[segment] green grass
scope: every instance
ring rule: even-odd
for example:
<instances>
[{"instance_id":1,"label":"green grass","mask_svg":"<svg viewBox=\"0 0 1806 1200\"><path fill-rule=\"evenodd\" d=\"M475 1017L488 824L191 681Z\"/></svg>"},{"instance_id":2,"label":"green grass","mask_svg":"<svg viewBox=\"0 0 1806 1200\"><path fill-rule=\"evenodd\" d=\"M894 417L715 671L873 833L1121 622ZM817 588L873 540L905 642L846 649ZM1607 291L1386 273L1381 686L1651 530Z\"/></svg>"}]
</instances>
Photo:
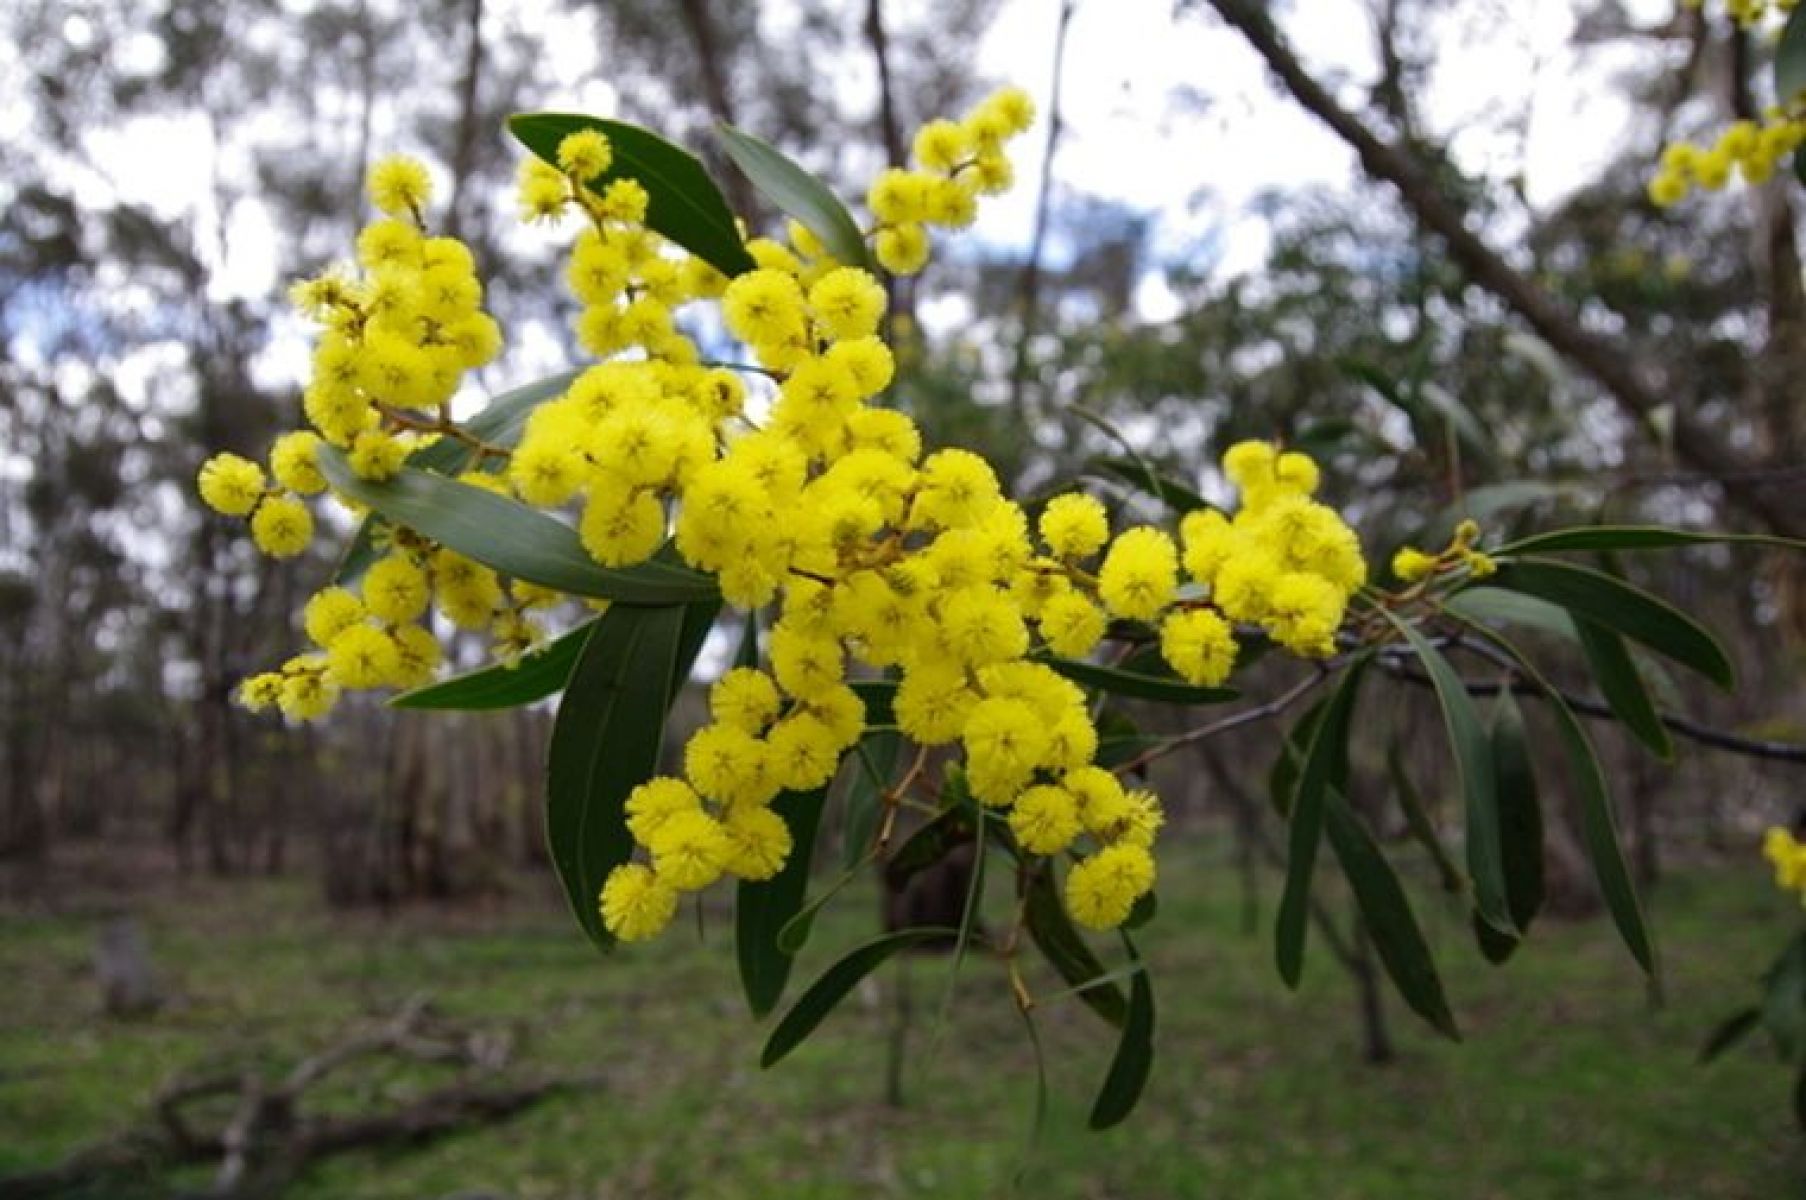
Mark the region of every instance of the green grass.
<instances>
[{"instance_id":1,"label":"green grass","mask_svg":"<svg viewBox=\"0 0 1806 1200\"><path fill-rule=\"evenodd\" d=\"M1107 1030L1072 1000L1040 1010L1053 1093L1043 1138L1025 1158L1034 1066L996 963L969 960L951 1019L935 1038L946 960L909 963L915 1018L902 1109L881 1103L895 970L855 993L806 1046L769 1073L756 1067L764 1029L747 1018L738 995L725 914L711 914L705 941L689 929L607 959L592 953L567 915L546 905L385 918L326 914L303 881L197 885L144 902L153 952L183 1001L149 1021L99 1019L87 967L91 920L0 917L0 1172L50 1164L74 1146L136 1120L157 1083L181 1069L320 1046L357 1020L425 990L453 1017L531 1024L520 1067L600 1071L601 1091L547 1102L513 1121L416 1149L352 1154L320 1164L292 1192L301 1197L429 1197L482 1188L517 1197L999 1197L1026 1162L1025 1196L1083 1198L1781 1197L1805 1195L1806 1153L1788 1115L1786 1072L1758 1045L1703 1069L1694 1060L1705 1031L1740 1000L1799 915L1756 869L1692 873L1672 879L1653 900L1668 973L1668 1004L1652 1012L1633 964L1604 922L1541 925L1524 953L1502 971L1482 964L1457 918L1422 900L1467 1042L1442 1043L1388 998L1402 1060L1379 1069L1358 1061L1353 991L1321 946L1313 945L1300 992L1285 992L1271 966L1270 933L1242 935L1233 870L1192 853L1164 864L1160 916L1143 938L1159 1001L1156 1071L1141 1108L1119 1130L1089 1134L1084 1119L1113 1047ZM850 893L818 927L797 978L810 978L834 952L868 936L875 902ZM367 1103L372 1084L345 1082L322 1102ZM390 1091L421 1084L417 1072L381 1080ZM994 893L993 920L1008 920L1003 895Z\"/></svg>"}]
</instances>

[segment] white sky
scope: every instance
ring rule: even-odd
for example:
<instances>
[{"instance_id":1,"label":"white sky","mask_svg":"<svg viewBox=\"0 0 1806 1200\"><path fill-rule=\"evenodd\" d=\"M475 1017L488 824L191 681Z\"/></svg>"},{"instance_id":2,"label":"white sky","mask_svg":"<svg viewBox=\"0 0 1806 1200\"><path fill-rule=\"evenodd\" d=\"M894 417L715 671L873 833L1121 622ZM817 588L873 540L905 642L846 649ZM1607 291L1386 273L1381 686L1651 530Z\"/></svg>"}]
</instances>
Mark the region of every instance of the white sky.
<instances>
[{"instance_id":1,"label":"white sky","mask_svg":"<svg viewBox=\"0 0 1806 1200\"><path fill-rule=\"evenodd\" d=\"M1157 216L1153 244L1157 261L1209 252L1219 273L1257 270L1267 250L1266 228L1250 204L1260 192L1309 185L1350 186L1356 174L1353 158L1337 139L1269 85L1261 63L1240 38L1208 15L1174 19L1172 0L1079 0L1069 38L1063 104L1068 127L1055 168L1061 187L1116 200ZM1544 207L1591 174L1622 134L1627 113L1610 88L1611 62L1576 57L1568 47L1573 0L1463 0L1453 18L1471 25L1440 40L1445 48L1421 103L1434 133L1453 137L1453 151L1466 170L1495 178L1522 176L1531 204ZM199 213L203 244L221 247L226 269L215 275L210 300L271 295L277 288L277 230L254 201L214 213L208 179L216 168L232 174L243 164L219 161L211 129L198 117L153 116L123 129L93 132L91 150L142 200L165 214ZM1374 72L1371 31L1364 0L1295 0L1281 20L1296 49L1319 79L1341 82L1351 105ZM1058 0L1007 0L980 47L977 65L985 75L1025 86L1047 110ZM1045 128L1041 123L1020 143L1017 189L986 202L974 236L994 246L1025 247L1031 230ZM547 73L572 80L585 74L565 49L591 46L585 18L564 18L569 30L532 20L552 48ZM591 74L583 86L548 99L558 106L609 112L615 99L605 81ZM1146 317L1169 315L1173 301L1156 272L1137 297ZM495 5L491 20L518 23L542 9L537 0ZM274 376L295 372L302 357L277 350L265 366ZM1670 11L1675 0L1636 0L1629 6L1646 20ZM63 30L74 41L89 34L82 17L71 16ZM0 106L0 130L17 124L17 100Z\"/></svg>"}]
</instances>

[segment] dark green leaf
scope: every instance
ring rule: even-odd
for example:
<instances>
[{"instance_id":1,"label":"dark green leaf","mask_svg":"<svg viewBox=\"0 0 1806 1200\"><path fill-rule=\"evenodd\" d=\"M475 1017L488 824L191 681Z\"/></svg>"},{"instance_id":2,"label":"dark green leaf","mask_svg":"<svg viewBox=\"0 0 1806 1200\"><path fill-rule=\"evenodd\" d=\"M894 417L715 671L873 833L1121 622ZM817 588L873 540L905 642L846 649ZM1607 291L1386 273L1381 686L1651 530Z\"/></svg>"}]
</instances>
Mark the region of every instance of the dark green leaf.
<instances>
[{"instance_id":1,"label":"dark green leaf","mask_svg":"<svg viewBox=\"0 0 1806 1200\"><path fill-rule=\"evenodd\" d=\"M532 410L545 401L562 394L582 371L571 369L499 395L463 425L468 432L489 445L511 447L518 439ZM455 476L470 465L475 452L470 446L453 438L442 438L409 454L405 465ZM380 556L375 543L378 518L366 517L360 524L334 573L334 583L348 583L360 577Z\"/></svg>"},{"instance_id":2,"label":"dark green leaf","mask_svg":"<svg viewBox=\"0 0 1806 1200\"><path fill-rule=\"evenodd\" d=\"M1154 919L1158 912L1158 900L1155 892L1149 891L1136 900L1122 926L1126 930L1133 931L1142 928Z\"/></svg>"},{"instance_id":3,"label":"dark green leaf","mask_svg":"<svg viewBox=\"0 0 1806 1200\"><path fill-rule=\"evenodd\" d=\"M812 932L813 922L828 902L861 873L873 856L869 850L860 860L850 866L819 893L807 901L796 914L779 929L776 944L780 951L794 957L806 944Z\"/></svg>"},{"instance_id":4,"label":"dark green leaf","mask_svg":"<svg viewBox=\"0 0 1806 1200\"><path fill-rule=\"evenodd\" d=\"M1655 526L1593 526L1541 532L1502 546L1492 552L1496 555L1516 555L1572 551L1646 550L1717 544L1743 544L1783 549L1806 550L1806 541L1761 534L1736 534L1687 531Z\"/></svg>"},{"instance_id":5,"label":"dark green leaf","mask_svg":"<svg viewBox=\"0 0 1806 1200\"><path fill-rule=\"evenodd\" d=\"M1386 757L1389 778L1410 833L1430 854L1437 867L1443 889L1452 894L1459 894L1467 888L1466 875L1454 862L1443 844L1419 791L1411 779L1405 765L1400 743L1395 739L1389 744Z\"/></svg>"},{"instance_id":6,"label":"dark green leaf","mask_svg":"<svg viewBox=\"0 0 1806 1200\"><path fill-rule=\"evenodd\" d=\"M1479 914L1501 934L1517 934L1507 902L1492 744L1463 681L1443 655L1411 624L1388 612L1387 616L1419 657L1434 686L1455 760L1465 804L1467 863Z\"/></svg>"},{"instance_id":7,"label":"dark green leaf","mask_svg":"<svg viewBox=\"0 0 1806 1200\"><path fill-rule=\"evenodd\" d=\"M548 754L547 803L547 842L550 856L579 923L599 946L611 946L614 938L602 926L597 900L610 869L630 859L634 843L625 825L624 804L629 792L657 772L664 720L675 689L686 613L681 605L652 608L616 606L602 616L577 661L554 723Z\"/></svg>"},{"instance_id":8,"label":"dark green leaf","mask_svg":"<svg viewBox=\"0 0 1806 1200\"><path fill-rule=\"evenodd\" d=\"M669 562L651 561L623 570L599 566L584 550L576 532L562 522L508 498L428 472L406 467L391 480L379 483L358 479L338 450L325 446L320 453L321 468L336 490L401 525L507 575L574 595L642 605L662 605L714 598L719 593L713 578Z\"/></svg>"},{"instance_id":9,"label":"dark green leaf","mask_svg":"<svg viewBox=\"0 0 1806 1200\"><path fill-rule=\"evenodd\" d=\"M1024 910L1025 926L1035 944L1062 979L1072 988L1093 984L1107 974L1104 965L1072 923L1061 900L1049 866L1036 872L1028 885ZM1123 1027L1127 1016L1128 1004L1121 989L1112 984L1097 984L1077 993L1086 1005L1112 1026Z\"/></svg>"},{"instance_id":10,"label":"dark green leaf","mask_svg":"<svg viewBox=\"0 0 1806 1200\"><path fill-rule=\"evenodd\" d=\"M1374 947L1404 1002L1434 1028L1452 1040L1461 1040L1430 950L1394 870L1364 824L1338 792L1331 790L1325 800L1325 833L1350 885Z\"/></svg>"},{"instance_id":11,"label":"dark green leaf","mask_svg":"<svg viewBox=\"0 0 1806 1200\"><path fill-rule=\"evenodd\" d=\"M1806 933L1794 938L1766 974L1761 1021L1779 1046L1784 1057L1793 1062L1806 1056Z\"/></svg>"},{"instance_id":12,"label":"dark green leaf","mask_svg":"<svg viewBox=\"0 0 1806 1200\"><path fill-rule=\"evenodd\" d=\"M1783 107L1791 108L1806 88L1806 11L1797 9L1789 15L1776 47L1774 68L1775 98Z\"/></svg>"},{"instance_id":13,"label":"dark green leaf","mask_svg":"<svg viewBox=\"0 0 1806 1200\"><path fill-rule=\"evenodd\" d=\"M1556 689L1516 647L1502 635L1483 626L1472 626L1512 656L1525 674L1545 696L1555 716L1560 739L1580 801L1583 841L1608 909L1628 949L1647 972L1655 973L1655 953L1618 835L1606 778L1583 727Z\"/></svg>"},{"instance_id":14,"label":"dark green leaf","mask_svg":"<svg viewBox=\"0 0 1806 1200\"><path fill-rule=\"evenodd\" d=\"M831 966L810 985L772 1031L761 1054L761 1067L770 1068L801 1044L859 982L898 951L927 941L944 941L956 935L956 930L930 927L907 929L884 935L855 948Z\"/></svg>"},{"instance_id":15,"label":"dark green leaf","mask_svg":"<svg viewBox=\"0 0 1806 1200\"><path fill-rule=\"evenodd\" d=\"M1716 1027L1701 1049L1699 1059L1701 1063L1709 1063L1742 1040L1760 1024L1761 1010L1752 1006L1736 1012Z\"/></svg>"},{"instance_id":16,"label":"dark green leaf","mask_svg":"<svg viewBox=\"0 0 1806 1200\"><path fill-rule=\"evenodd\" d=\"M1096 724L1099 737L1098 749L1094 757L1096 764L1107 769L1118 767L1162 742L1162 738L1143 733L1131 718L1117 709L1106 707L1098 716Z\"/></svg>"},{"instance_id":17,"label":"dark green leaf","mask_svg":"<svg viewBox=\"0 0 1806 1200\"><path fill-rule=\"evenodd\" d=\"M1208 705L1225 703L1240 697L1234 689L1201 687L1188 684L1178 679L1131 672L1041 653L1036 659L1072 681L1112 694L1176 705Z\"/></svg>"},{"instance_id":18,"label":"dark green leaf","mask_svg":"<svg viewBox=\"0 0 1806 1200\"><path fill-rule=\"evenodd\" d=\"M718 124L715 133L731 159L766 198L781 211L794 218L811 231L833 258L842 264L874 270L868 247L858 225L844 206L822 181L761 139L726 124Z\"/></svg>"},{"instance_id":19,"label":"dark green leaf","mask_svg":"<svg viewBox=\"0 0 1806 1200\"><path fill-rule=\"evenodd\" d=\"M592 620L521 658L513 664L496 664L398 695L388 701L392 707L411 709L461 710L469 711L503 709L528 704L562 690L596 621Z\"/></svg>"},{"instance_id":20,"label":"dark green leaf","mask_svg":"<svg viewBox=\"0 0 1806 1200\"><path fill-rule=\"evenodd\" d=\"M1148 973L1144 970L1135 974L1132 980L1127 1014L1116 1051L1089 1118L1090 1129L1101 1130L1113 1127L1127 1117L1139 1101L1152 1067L1155 1005ZM1125 933L1123 940L1132 962L1140 962L1134 946Z\"/></svg>"},{"instance_id":21,"label":"dark green leaf","mask_svg":"<svg viewBox=\"0 0 1806 1200\"><path fill-rule=\"evenodd\" d=\"M1509 689L1499 694L1490 731L1508 912L1520 933L1528 930L1543 904L1545 889L1544 826L1538 787L1521 712Z\"/></svg>"},{"instance_id":22,"label":"dark green leaf","mask_svg":"<svg viewBox=\"0 0 1806 1200\"><path fill-rule=\"evenodd\" d=\"M759 662L759 649L758 620L756 611L748 611L735 657L735 667L756 668Z\"/></svg>"},{"instance_id":23,"label":"dark green leaf","mask_svg":"<svg viewBox=\"0 0 1806 1200\"><path fill-rule=\"evenodd\" d=\"M843 824L844 864L849 867L864 860L870 853L874 842L881 810L880 797L894 776L903 751L904 741L900 734L887 730L866 734L854 751L856 770L850 772L846 786Z\"/></svg>"},{"instance_id":24,"label":"dark green leaf","mask_svg":"<svg viewBox=\"0 0 1806 1200\"><path fill-rule=\"evenodd\" d=\"M1729 689L1735 673L1728 657L1709 632L1679 610L1636 586L1597 569L1555 560L1517 559L1501 563L1492 581L1495 586L1540 597L1639 642Z\"/></svg>"},{"instance_id":25,"label":"dark green leaf","mask_svg":"<svg viewBox=\"0 0 1806 1200\"><path fill-rule=\"evenodd\" d=\"M826 798L826 787L805 793L786 792L773 801L772 807L790 829L794 846L783 868L772 878L761 881L741 880L736 887L736 955L744 994L754 1017L763 1017L771 1011L781 997L793 964L793 956L778 945L778 937L787 924L800 912L807 888L816 835Z\"/></svg>"},{"instance_id":26,"label":"dark green leaf","mask_svg":"<svg viewBox=\"0 0 1806 1200\"><path fill-rule=\"evenodd\" d=\"M558 146L566 135L584 129L599 129L612 145L613 160L607 172L587 182L591 188L600 188L619 178L635 178L649 194L646 225L731 277L757 268L740 237L734 216L720 190L694 155L642 128L620 122L576 114L534 113L513 115L507 124L515 137L537 156L556 166Z\"/></svg>"},{"instance_id":27,"label":"dark green leaf","mask_svg":"<svg viewBox=\"0 0 1806 1200\"><path fill-rule=\"evenodd\" d=\"M1288 818L1297 787L1298 774L1317 725L1330 699L1326 696L1306 708L1282 741L1279 752L1269 773L1268 784L1269 799L1275 813L1282 818Z\"/></svg>"},{"instance_id":28,"label":"dark green leaf","mask_svg":"<svg viewBox=\"0 0 1806 1200\"><path fill-rule=\"evenodd\" d=\"M914 830L896 847L885 865L885 878L893 889L899 889L917 874L942 861L954 848L971 842L977 834L971 807L963 802L964 786L951 780L944 794L945 807L931 819Z\"/></svg>"},{"instance_id":29,"label":"dark green leaf","mask_svg":"<svg viewBox=\"0 0 1806 1200\"><path fill-rule=\"evenodd\" d=\"M1443 603L1448 612L1468 622L1492 625L1514 625L1574 641L1578 636L1573 619L1565 608L1535 597L1497 588L1480 586L1466 588L1448 597Z\"/></svg>"},{"instance_id":30,"label":"dark green leaf","mask_svg":"<svg viewBox=\"0 0 1806 1200\"><path fill-rule=\"evenodd\" d=\"M892 707L898 684L890 680L862 680L849 684L865 703L866 713L865 721L867 728L895 726L895 717Z\"/></svg>"},{"instance_id":31,"label":"dark green leaf","mask_svg":"<svg viewBox=\"0 0 1806 1200\"><path fill-rule=\"evenodd\" d=\"M1589 618L1577 615L1574 620L1583 650L1602 694L1616 716L1641 742L1665 761L1673 758L1672 744L1636 665L1624 641L1620 636Z\"/></svg>"},{"instance_id":32,"label":"dark green leaf","mask_svg":"<svg viewBox=\"0 0 1806 1200\"><path fill-rule=\"evenodd\" d=\"M1314 725L1298 774L1296 789L1288 808L1289 825L1286 876L1277 919L1275 944L1277 968L1286 985L1296 988L1301 977L1312 874L1323 829L1326 794L1345 771L1350 721L1359 684L1370 659L1364 654L1352 660Z\"/></svg>"},{"instance_id":33,"label":"dark green leaf","mask_svg":"<svg viewBox=\"0 0 1806 1200\"><path fill-rule=\"evenodd\" d=\"M1117 456L1100 456L1090 460L1084 469L1087 473L1106 475L1123 481L1153 497L1179 514L1212 507L1195 488L1158 471L1142 459Z\"/></svg>"},{"instance_id":34,"label":"dark green leaf","mask_svg":"<svg viewBox=\"0 0 1806 1200\"><path fill-rule=\"evenodd\" d=\"M1032 1011L1027 1007L1016 1005L1016 1009L1024 1024L1031 1047L1035 1070L1035 1089L1022 1160L1013 1176L1013 1187L1016 1194L1025 1194L1027 1176L1039 1144L1046 1121L1049 1093L1044 1049Z\"/></svg>"}]
</instances>

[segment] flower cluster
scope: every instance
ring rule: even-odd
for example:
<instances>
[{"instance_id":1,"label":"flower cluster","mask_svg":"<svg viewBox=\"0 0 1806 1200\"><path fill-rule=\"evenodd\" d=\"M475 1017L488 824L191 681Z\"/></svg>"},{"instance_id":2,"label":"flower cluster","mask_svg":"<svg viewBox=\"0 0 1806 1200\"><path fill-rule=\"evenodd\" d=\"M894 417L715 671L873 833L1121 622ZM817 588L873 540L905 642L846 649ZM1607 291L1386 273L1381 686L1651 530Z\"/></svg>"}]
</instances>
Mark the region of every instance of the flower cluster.
<instances>
[{"instance_id":1,"label":"flower cluster","mask_svg":"<svg viewBox=\"0 0 1806 1200\"><path fill-rule=\"evenodd\" d=\"M1774 868L1776 885L1783 890L1799 893L1802 903L1806 905L1806 843L1801 842L1786 828L1775 826L1766 831L1763 846L1763 854Z\"/></svg>"},{"instance_id":2,"label":"flower cluster","mask_svg":"<svg viewBox=\"0 0 1806 1200\"><path fill-rule=\"evenodd\" d=\"M838 261L803 227L747 244L756 267L730 280L645 227L648 193L638 180L609 176L613 149L600 131L582 130L521 173L519 203L529 220L582 217L565 278L582 306L577 337L601 361L532 412L512 449L476 442L447 409L462 372L490 358L499 343L462 247L424 234L425 173L404 159L378 166L371 195L387 214L358 239L362 277L333 273L300 286L296 299L323 327L305 407L314 430L287 435L272 455L273 491L255 464L221 455L201 473L207 503L272 526L269 507L327 490L316 459L329 441L365 479L392 475L410 450L437 436L467 441L476 464L459 478L537 508L574 512L581 545L599 564L626 569L665 552L714 577L729 604L774 613L763 664L733 669L712 687L709 722L684 747L682 777L657 777L634 790L625 806L638 857L610 873L598 899L605 926L623 941L651 937L671 920L679 897L724 877L764 880L783 868L793 841L774 799L824 786L866 730L865 706L850 684L862 672L892 675L896 727L918 747L961 756L964 782L1029 855L1072 857L1064 889L1072 917L1093 929L1118 926L1153 886L1160 801L1097 764L1098 736L1083 690L1059 672L1060 660L1091 655L1112 629L1157 645L1176 676L1204 687L1229 677L1242 639L1263 635L1298 655L1326 656L1366 567L1353 531L1314 496L1319 472L1308 456L1256 441L1230 447L1222 467L1241 495L1239 510L1189 513L1177 538L1148 524L1113 534L1103 503L1078 491L1054 497L1033 515L1007 497L988 462L960 448L927 453L909 415L877 404L896 368L883 334L886 288L863 266ZM345 689L418 686L439 664L432 611L461 628L488 629L508 653L538 636L529 614L566 598L504 577L410 530L395 527L362 578L314 596L303 619L316 650L245 682L245 703L313 719ZM927 227L969 224L979 196L1009 185L1006 145L1033 117L1027 97L1010 89L985 100L961 121L934 121L915 139L916 170L887 172L871 187L869 240L877 263L892 274L919 271L929 256ZM675 310L711 298L753 361L731 367L704 362ZM266 530L265 547L293 542Z\"/></svg>"},{"instance_id":3,"label":"flower cluster","mask_svg":"<svg viewBox=\"0 0 1806 1200\"><path fill-rule=\"evenodd\" d=\"M1470 578L1485 579L1496 572L1497 564L1490 556L1474 548L1481 534L1479 524L1469 518L1458 523L1448 545L1440 553L1432 554L1407 545L1396 552L1391 563L1392 572L1401 581L1412 585L1464 569Z\"/></svg>"},{"instance_id":4,"label":"flower cluster","mask_svg":"<svg viewBox=\"0 0 1806 1200\"><path fill-rule=\"evenodd\" d=\"M1750 185L1759 185L1771 179L1780 161L1806 143L1806 118L1795 111L1774 108L1765 113L1763 121L1740 120L1729 126L1710 149L1687 142L1674 143L1664 149L1659 169L1647 184L1649 200L1659 207L1669 207L1686 198L1693 186L1710 192L1724 188L1736 172Z\"/></svg>"}]
</instances>

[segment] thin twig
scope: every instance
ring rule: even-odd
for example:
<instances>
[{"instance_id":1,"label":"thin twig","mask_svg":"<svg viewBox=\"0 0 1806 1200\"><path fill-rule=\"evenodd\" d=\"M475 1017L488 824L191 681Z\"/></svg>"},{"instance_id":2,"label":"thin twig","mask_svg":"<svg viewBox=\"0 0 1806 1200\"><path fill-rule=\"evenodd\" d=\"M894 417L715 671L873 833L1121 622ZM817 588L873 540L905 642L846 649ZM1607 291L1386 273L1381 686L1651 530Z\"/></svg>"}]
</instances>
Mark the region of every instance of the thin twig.
<instances>
[{"instance_id":1,"label":"thin twig","mask_svg":"<svg viewBox=\"0 0 1806 1200\"><path fill-rule=\"evenodd\" d=\"M1188 745L1192 745L1237 728L1277 716L1331 677L1335 668L1328 664L1317 662L1313 673L1273 699L1255 707L1241 710L1225 718L1174 736L1113 769L1119 775L1133 772Z\"/></svg>"},{"instance_id":2,"label":"thin twig","mask_svg":"<svg viewBox=\"0 0 1806 1200\"><path fill-rule=\"evenodd\" d=\"M1706 725L1687 717L1657 711L1657 718L1665 727L1682 736L1709 747L1756 758L1806 764L1806 744L1751 738ZM1545 696L1544 688L1524 677L1506 657L1494 655L1482 642L1462 642L1463 647L1490 659L1511 671L1509 680L1463 680L1467 692L1476 695L1495 695L1507 687L1514 696ZM1555 689L1556 694L1575 713L1593 718L1617 721L1618 717L1608 703L1561 689ZM1394 677L1419 686L1432 687L1434 683L1422 672L1411 669L1405 662L1381 658L1381 666Z\"/></svg>"}]
</instances>

